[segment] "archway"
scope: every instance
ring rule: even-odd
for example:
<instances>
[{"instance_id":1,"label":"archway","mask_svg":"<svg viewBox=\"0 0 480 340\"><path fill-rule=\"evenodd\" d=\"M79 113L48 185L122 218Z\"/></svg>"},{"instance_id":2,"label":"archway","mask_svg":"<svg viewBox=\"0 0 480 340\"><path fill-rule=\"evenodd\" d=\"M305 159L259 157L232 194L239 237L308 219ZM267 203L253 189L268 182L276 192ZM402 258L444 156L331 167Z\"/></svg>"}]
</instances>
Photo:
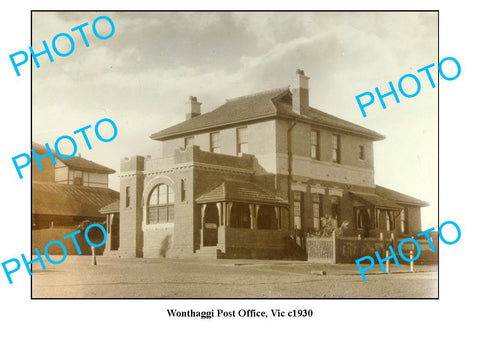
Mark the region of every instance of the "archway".
<instances>
[{"instance_id":1,"label":"archway","mask_svg":"<svg viewBox=\"0 0 480 340\"><path fill-rule=\"evenodd\" d=\"M219 214L218 209L216 203L207 203L205 210L203 230L203 246L216 246L218 242L218 234Z\"/></svg>"}]
</instances>

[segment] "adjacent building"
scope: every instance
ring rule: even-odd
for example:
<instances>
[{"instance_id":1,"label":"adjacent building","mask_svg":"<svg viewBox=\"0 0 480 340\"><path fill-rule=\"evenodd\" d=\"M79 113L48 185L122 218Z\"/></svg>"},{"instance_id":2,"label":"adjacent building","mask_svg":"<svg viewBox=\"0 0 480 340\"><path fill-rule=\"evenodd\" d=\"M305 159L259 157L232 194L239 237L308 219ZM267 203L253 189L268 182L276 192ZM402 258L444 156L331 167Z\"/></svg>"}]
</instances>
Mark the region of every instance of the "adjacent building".
<instances>
[{"instance_id":1,"label":"adjacent building","mask_svg":"<svg viewBox=\"0 0 480 340\"><path fill-rule=\"evenodd\" d=\"M184 121L149 136L158 142L163 155L159 158L138 156L122 159L120 166L120 200L117 210L110 207L109 214L120 213L119 227L109 231L111 240L116 240L114 254L124 257L196 256L201 255L223 258L298 258L305 251L301 239L306 234L322 234L325 218L345 227L344 235L372 238L406 237L421 231L420 208L427 203L375 184L373 143L385 139L381 134L326 113L309 105L309 79L302 70L297 70L297 85L292 89L285 87L227 100L224 104L208 113L201 113L201 104L196 97L190 97L190 107Z\"/></svg>"},{"instance_id":2,"label":"adjacent building","mask_svg":"<svg viewBox=\"0 0 480 340\"><path fill-rule=\"evenodd\" d=\"M42 252L45 244L55 239L61 239L85 221L96 222L104 224L105 216L99 210L103 207L119 199L119 193L108 188L108 175L116 172L111 169L78 156L68 159L62 159L53 153L51 154L57 164L53 164L51 157L45 157L41 159L42 170L32 165L32 227L33 237L32 248L39 248ZM32 142L32 150L39 156L45 155L48 151L45 146ZM71 248L69 253L75 253L75 249Z\"/></svg>"}]
</instances>

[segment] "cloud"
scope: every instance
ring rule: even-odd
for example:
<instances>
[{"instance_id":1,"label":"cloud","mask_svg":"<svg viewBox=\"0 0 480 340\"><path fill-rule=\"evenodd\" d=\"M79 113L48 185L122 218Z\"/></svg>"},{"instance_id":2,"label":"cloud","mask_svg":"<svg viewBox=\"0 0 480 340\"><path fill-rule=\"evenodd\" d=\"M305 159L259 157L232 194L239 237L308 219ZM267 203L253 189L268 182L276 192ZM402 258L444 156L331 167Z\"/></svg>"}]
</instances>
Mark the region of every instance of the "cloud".
<instances>
[{"instance_id":1,"label":"cloud","mask_svg":"<svg viewBox=\"0 0 480 340\"><path fill-rule=\"evenodd\" d=\"M310 105L388 135L386 140L376 144L376 172L381 184L409 192L430 201L437 201L426 178L425 185L409 185L408 179L423 173L423 178L435 170L436 159L429 150L436 148L435 126L437 91L425 89L415 98L398 104L389 102L388 110L372 107L367 120L362 117L354 99L355 95L397 80L403 75L435 61L438 43L436 14L422 13L287 13L250 12L230 13L143 13L107 13L116 25L115 35L109 40L98 40L88 30L89 48L83 47L80 36L74 36L77 49L69 58L56 58L54 63L43 62L40 69L33 69L33 137L39 142L54 141L59 136L108 116L119 125L119 138L110 144L97 144L95 151L80 150L84 156L118 170L119 158L135 154L152 154L160 152L159 144L148 139L150 134L183 120L187 111L187 100L190 95L197 96L203 104L202 111L206 112L224 103L224 99L292 84L296 68L303 68L310 77ZM102 13L57 13L34 13L33 40L35 45L84 22L90 22ZM392 168L406 176L404 180L390 174ZM404 138L407 131L412 137Z\"/></svg>"}]
</instances>

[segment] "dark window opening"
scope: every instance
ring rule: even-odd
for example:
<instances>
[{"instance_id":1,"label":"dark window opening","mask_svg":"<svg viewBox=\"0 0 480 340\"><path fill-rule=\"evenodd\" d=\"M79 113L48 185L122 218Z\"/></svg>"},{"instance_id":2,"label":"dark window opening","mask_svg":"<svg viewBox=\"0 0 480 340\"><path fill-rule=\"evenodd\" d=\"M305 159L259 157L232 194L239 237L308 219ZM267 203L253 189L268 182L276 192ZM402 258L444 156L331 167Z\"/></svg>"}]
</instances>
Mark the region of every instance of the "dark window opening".
<instances>
[{"instance_id":1,"label":"dark window opening","mask_svg":"<svg viewBox=\"0 0 480 340\"><path fill-rule=\"evenodd\" d=\"M130 207L130 186L127 186L126 189L126 202L125 204L127 208Z\"/></svg>"},{"instance_id":2,"label":"dark window opening","mask_svg":"<svg viewBox=\"0 0 480 340\"><path fill-rule=\"evenodd\" d=\"M233 228L251 228L251 220L249 204L243 203L233 203L233 205L231 209L230 226Z\"/></svg>"},{"instance_id":3,"label":"dark window opening","mask_svg":"<svg viewBox=\"0 0 480 340\"><path fill-rule=\"evenodd\" d=\"M365 150L363 145L360 145L359 148L359 159L361 160L365 160Z\"/></svg>"},{"instance_id":4,"label":"dark window opening","mask_svg":"<svg viewBox=\"0 0 480 340\"><path fill-rule=\"evenodd\" d=\"M186 179L182 179L181 182L181 200L183 203L186 199Z\"/></svg>"},{"instance_id":5,"label":"dark window opening","mask_svg":"<svg viewBox=\"0 0 480 340\"><path fill-rule=\"evenodd\" d=\"M257 218L257 228L260 229L277 229L277 219L275 209L273 206L263 205L262 204L259 208Z\"/></svg>"}]
</instances>

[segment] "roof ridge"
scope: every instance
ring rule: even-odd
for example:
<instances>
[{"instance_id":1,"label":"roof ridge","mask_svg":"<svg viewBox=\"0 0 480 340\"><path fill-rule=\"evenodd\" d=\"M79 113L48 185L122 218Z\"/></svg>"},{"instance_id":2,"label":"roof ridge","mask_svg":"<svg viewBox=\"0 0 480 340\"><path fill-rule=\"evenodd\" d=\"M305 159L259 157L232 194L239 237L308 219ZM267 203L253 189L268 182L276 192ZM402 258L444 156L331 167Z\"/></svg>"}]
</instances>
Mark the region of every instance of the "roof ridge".
<instances>
[{"instance_id":1,"label":"roof ridge","mask_svg":"<svg viewBox=\"0 0 480 340\"><path fill-rule=\"evenodd\" d=\"M280 91L285 91L289 89L289 86L285 86L277 88L268 90L266 90L262 91L247 95L239 96L240 97L228 98L227 97L226 102L230 102L243 99L251 98L257 96L263 95Z\"/></svg>"}]
</instances>

